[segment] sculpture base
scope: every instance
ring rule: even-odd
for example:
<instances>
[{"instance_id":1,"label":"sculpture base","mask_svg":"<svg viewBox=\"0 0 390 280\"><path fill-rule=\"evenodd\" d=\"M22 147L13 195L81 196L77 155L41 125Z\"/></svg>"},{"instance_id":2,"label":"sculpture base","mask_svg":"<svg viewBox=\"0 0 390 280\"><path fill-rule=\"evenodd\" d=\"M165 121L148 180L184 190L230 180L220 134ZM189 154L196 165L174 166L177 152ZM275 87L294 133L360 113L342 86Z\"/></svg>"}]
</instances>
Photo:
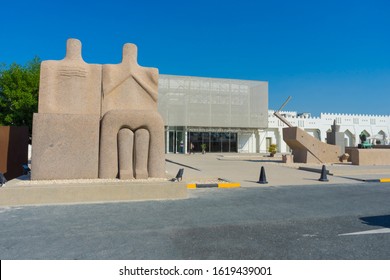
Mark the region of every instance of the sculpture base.
<instances>
[{"instance_id":1,"label":"sculpture base","mask_svg":"<svg viewBox=\"0 0 390 280\"><path fill-rule=\"evenodd\" d=\"M147 200L178 199L183 199L187 198L187 192L186 183L165 181L159 182L132 182L96 183L64 184L16 184L11 181L4 186L0 188L0 207L35 205L83 204L88 203L128 202L126 201Z\"/></svg>"},{"instance_id":2,"label":"sculpture base","mask_svg":"<svg viewBox=\"0 0 390 280\"><path fill-rule=\"evenodd\" d=\"M352 165L390 165L390 149L365 149L349 148L348 151L349 151L351 156L350 159L352 163Z\"/></svg>"}]
</instances>

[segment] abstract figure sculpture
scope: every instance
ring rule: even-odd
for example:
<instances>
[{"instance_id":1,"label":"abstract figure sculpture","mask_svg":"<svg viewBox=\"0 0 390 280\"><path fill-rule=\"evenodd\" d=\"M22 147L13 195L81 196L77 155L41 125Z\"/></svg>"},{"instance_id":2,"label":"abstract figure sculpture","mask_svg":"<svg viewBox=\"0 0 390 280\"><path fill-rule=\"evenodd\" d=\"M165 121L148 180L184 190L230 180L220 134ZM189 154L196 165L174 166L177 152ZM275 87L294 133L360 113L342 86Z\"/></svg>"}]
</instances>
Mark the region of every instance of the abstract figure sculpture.
<instances>
[{"instance_id":1,"label":"abstract figure sculpture","mask_svg":"<svg viewBox=\"0 0 390 280\"><path fill-rule=\"evenodd\" d=\"M67 51L65 59L58 61L42 61L38 113L34 115L33 132L32 179L119 178L123 179L156 177L161 178L165 177L164 136L164 124L157 110L158 69L141 67L137 63L137 47L132 44L124 44L123 57L121 64L109 65L86 64L82 58L80 41L70 38L67 42Z\"/></svg>"},{"instance_id":2,"label":"abstract figure sculpture","mask_svg":"<svg viewBox=\"0 0 390 280\"><path fill-rule=\"evenodd\" d=\"M140 67L137 62L137 47L133 44L125 44L123 48L123 58L119 65L103 65L103 89L101 133L99 178L115 178L119 171L119 178L128 179L134 178L141 179L152 177L165 177L164 162L164 124L157 110L158 78L158 70L154 68L148 68Z\"/></svg>"},{"instance_id":3,"label":"abstract figure sculpture","mask_svg":"<svg viewBox=\"0 0 390 280\"><path fill-rule=\"evenodd\" d=\"M306 163L331 163L339 161L339 156L341 155L340 148L337 146L324 143L317 139L312 136L305 131L298 127L294 127L287 119L282 116L279 112L288 102L292 98L288 96L288 98L283 104L280 109L274 112L274 115L287 125L287 127L283 128L283 139L286 143L292 150L292 154L295 162Z\"/></svg>"}]
</instances>

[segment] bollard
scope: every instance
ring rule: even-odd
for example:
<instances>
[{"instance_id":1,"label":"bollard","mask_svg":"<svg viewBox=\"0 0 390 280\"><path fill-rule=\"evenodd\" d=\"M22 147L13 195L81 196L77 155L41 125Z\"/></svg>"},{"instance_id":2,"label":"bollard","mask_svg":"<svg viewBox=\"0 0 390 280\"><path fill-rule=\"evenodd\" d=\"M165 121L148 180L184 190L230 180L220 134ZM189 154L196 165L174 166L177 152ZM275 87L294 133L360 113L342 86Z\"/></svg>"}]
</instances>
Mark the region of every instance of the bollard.
<instances>
[{"instance_id":1,"label":"bollard","mask_svg":"<svg viewBox=\"0 0 390 280\"><path fill-rule=\"evenodd\" d=\"M266 184L268 183L266 179L266 176L264 167L262 166L261 168L259 180L257 183L262 184Z\"/></svg>"},{"instance_id":2,"label":"bollard","mask_svg":"<svg viewBox=\"0 0 390 280\"><path fill-rule=\"evenodd\" d=\"M5 185L5 184L7 181L3 174L3 173L0 172L0 187L4 185Z\"/></svg>"},{"instance_id":3,"label":"bollard","mask_svg":"<svg viewBox=\"0 0 390 280\"><path fill-rule=\"evenodd\" d=\"M175 178L174 178L171 180L175 182L182 181L182 177L184 172L184 168L183 168L179 169L179 170Z\"/></svg>"},{"instance_id":4,"label":"bollard","mask_svg":"<svg viewBox=\"0 0 390 280\"><path fill-rule=\"evenodd\" d=\"M320 181L325 182L329 181L327 178L327 171L325 165L323 165L322 168L321 172L321 176L319 180Z\"/></svg>"}]
</instances>

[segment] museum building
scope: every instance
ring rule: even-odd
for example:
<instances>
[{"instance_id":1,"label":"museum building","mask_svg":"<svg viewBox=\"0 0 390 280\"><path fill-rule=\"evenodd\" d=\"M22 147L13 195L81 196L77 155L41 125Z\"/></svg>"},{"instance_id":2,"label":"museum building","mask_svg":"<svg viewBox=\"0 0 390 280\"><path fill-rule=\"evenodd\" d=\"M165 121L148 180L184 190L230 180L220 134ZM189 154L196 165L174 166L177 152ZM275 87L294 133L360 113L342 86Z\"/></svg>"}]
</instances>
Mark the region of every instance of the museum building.
<instances>
[{"instance_id":1,"label":"museum building","mask_svg":"<svg viewBox=\"0 0 390 280\"><path fill-rule=\"evenodd\" d=\"M159 90L158 109L163 118L165 125L166 153L188 153L192 144L195 152L202 152L202 145L206 152L239 152L254 153L259 152L259 129L266 129L268 125L268 82L243 80L207 78L185 76L159 75Z\"/></svg>"},{"instance_id":2,"label":"museum building","mask_svg":"<svg viewBox=\"0 0 390 280\"><path fill-rule=\"evenodd\" d=\"M165 153L189 153L192 142L195 152L201 152L203 146L206 152L267 153L270 144L276 144L278 152L287 153L291 151L283 140L283 128L287 126L273 114L274 110L268 110L268 82L247 80L227 79L166 75L161 74L159 78L159 92L158 109L163 118L165 125ZM310 113L298 113L294 111L282 111L281 114L293 125L299 127L321 141L326 143L326 136L335 120L340 127L340 131L345 134L345 146L357 147L360 142L359 135L363 132L373 144L388 145L390 132L390 116L349 114L321 113L319 117L312 117Z\"/></svg>"}]
</instances>

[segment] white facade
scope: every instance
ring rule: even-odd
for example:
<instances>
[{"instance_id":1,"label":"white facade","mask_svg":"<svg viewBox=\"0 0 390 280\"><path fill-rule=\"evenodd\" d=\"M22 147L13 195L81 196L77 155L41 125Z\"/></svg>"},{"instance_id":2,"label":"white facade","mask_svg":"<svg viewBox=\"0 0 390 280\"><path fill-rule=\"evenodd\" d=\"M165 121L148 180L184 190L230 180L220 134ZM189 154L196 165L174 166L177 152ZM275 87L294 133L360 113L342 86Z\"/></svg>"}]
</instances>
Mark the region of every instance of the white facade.
<instances>
[{"instance_id":1,"label":"white facade","mask_svg":"<svg viewBox=\"0 0 390 280\"><path fill-rule=\"evenodd\" d=\"M165 126L166 153L188 153L192 145L195 152L199 152L202 145L206 145L206 152L268 153L269 144L277 144L278 152L285 153L291 151L283 140L283 128L287 126L275 116L273 110L268 110L268 82L240 80L167 75L159 75L159 96L158 109L164 120ZM390 116L337 114L321 113L319 117L312 117L310 113L299 114L294 111L282 111L281 114L293 125L301 128L321 141L326 142L327 133L335 120L340 127L340 131L345 133L345 146L357 146L360 142L359 135L363 132L372 143L389 144L390 126Z\"/></svg>"},{"instance_id":2,"label":"white facade","mask_svg":"<svg viewBox=\"0 0 390 280\"><path fill-rule=\"evenodd\" d=\"M238 134L238 152L241 153L255 153L257 152L256 145L257 145L256 136L255 132L242 132Z\"/></svg>"},{"instance_id":3,"label":"white facade","mask_svg":"<svg viewBox=\"0 0 390 280\"><path fill-rule=\"evenodd\" d=\"M345 142L346 146L357 146L360 142L359 135L363 132L367 135L369 140L374 144L377 143L389 145L390 125L390 116L368 115L343 114L325 113L321 113L319 117L312 117L307 113L302 114L292 111L283 111L279 113L284 116L293 126L298 126L321 141L326 143L326 138L327 132L331 130L331 126L335 120L340 127L340 132L345 132ZM290 152L289 148L283 140L283 128L287 126L275 116L273 110L269 110L268 121L268 129L259 130L259 152L267 152L269 144L277 144L279 152L283 153Z\"/></svg>"}]
</instances>

